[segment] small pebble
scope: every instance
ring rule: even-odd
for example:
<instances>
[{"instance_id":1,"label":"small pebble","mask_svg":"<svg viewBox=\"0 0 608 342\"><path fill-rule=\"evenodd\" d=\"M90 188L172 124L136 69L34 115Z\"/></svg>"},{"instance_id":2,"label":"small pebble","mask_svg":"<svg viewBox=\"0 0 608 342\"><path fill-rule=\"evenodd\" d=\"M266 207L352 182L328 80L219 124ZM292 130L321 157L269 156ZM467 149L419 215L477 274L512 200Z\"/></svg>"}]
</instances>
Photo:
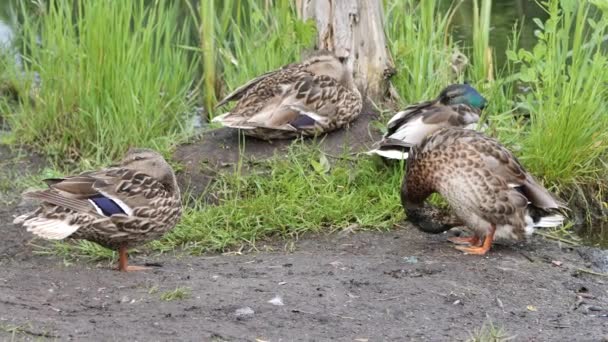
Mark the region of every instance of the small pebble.
<instances>
[{"instance_id":1,"label":"small pebble","mask_svg":"<svg viewBox=\"0 0 608 342\"><path fill-rule=\"evenodd\" d=\"M407 263L414 264L418 262L418 260L416 256L411 256L407 257L404 257L403 260Z\"/></svg>"},{"instance_id":2,"label":"small pebble","mask_svg":"<svg viewBox=\"0 0 608 342\"><path fill-rule=\"evenodd\" d=\"M235 315L238 317L253 315L255 312L252 308L248 307L243 307L241 308L240 308L235 311Z\"/></svg>"},{"instance_id":3,"label":"small pebble","mask_svg":"<svg viewBox=\"0 0 608 342\"><path fill-rule=\"evenodd\" d=\"M276 296L267 302L269 303L276 306L283 306L284 304L282 299L281 296L278 295Z\"/></svg>"}]
</instances>

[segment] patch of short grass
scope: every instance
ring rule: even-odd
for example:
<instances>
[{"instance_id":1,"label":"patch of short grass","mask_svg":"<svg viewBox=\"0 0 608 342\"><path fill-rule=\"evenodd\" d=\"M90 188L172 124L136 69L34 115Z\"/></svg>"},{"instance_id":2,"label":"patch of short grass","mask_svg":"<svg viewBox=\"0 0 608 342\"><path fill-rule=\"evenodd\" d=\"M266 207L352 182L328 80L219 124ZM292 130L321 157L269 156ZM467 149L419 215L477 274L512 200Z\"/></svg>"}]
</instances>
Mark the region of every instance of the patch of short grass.
<instances>
[{"instance_id":1,"label":"patch of short grass","mask_svg":"<svg viewBox=\"0 0 608 342\"><path fill-rule=\"evenodd\" d=\"M189 99L195 76L198 58L181 46L188 44L188 18L182 21L178 2L120 1L85 1L55 0L47 3L37 2L38 10L28 10L29 1L21 0L22 20L18 51L23 54L23 70L13 62L6 71L11 82L18 88L21 100L13 112L5 115L10 125L12 142L27 144L60 161L88 158L98 164L118 159L131 146L151 147L166 150L187 131L192 105ZM41 84L34 84L35 77L40 77Z\"/></svg>"},{"instance_id":2,"label":"patch of short grass","mask_svg":"<svg viewBox=\"0 0 608 342\"><path fill-rule=\"evenodd\" d=\"M191 289L187 287L177 287L176 289L169 291L164 292L160 294L160 299L164 301L170 301L183 300L189 298L191 295Z\"/></svg>"},{"instance_id":3,"label":"patch of short grass","mask_svg":"<svg viewBox=\"0 0 608 342\"><path fill-rule=\"evenodd\" d=\"M7 323L0 323L0 331L10 336L10 341L46 341L50 339L57 340L58 336L54 335L50 329L38 330L34 328L33 324L28 322L20 325L13 324Z\"/></svg>"},{"instance_id":4,"label":"patch of short grass","mask_svg":"<svg viewBox=\"0 0 608 342\"><path fill-rule=\"evenodd\" d=\"M399 192L403 172L400 165L387 168L383 165L378 165L374 159L345 156L328 156L317 149L296 144L283 156L277 156L248 174L220 174L211 190L217 197L217 205L212 205L201 199L185 210L184 216L178 226L161 240L150 243L154 249L164 251L180 246L193 253L224 250L231 247L246 244L255 245L256 241L272 236L295 237L308 232L328 232L352 226L370 229L387 229L403 218L403 211L400 205Z\"/></svg>"},{"instance_id":5,"label":"patch of short grass","mask_svg":"<svg viewBox=\"0 0 608 342\"><path fill-rule=\"evenodd\" d=\"M509 341L514 339L515 337L508 334L501 326L496 326L490 320L482 325L482 327L472 332L470 337L466 342L504 342Z\"/></svg>"},{"instance_id":6,"label":"patch of short grass","mask_svg":"<svg viewBox=\"0 0 608 342\"><path fill-rule=\"evenodd\" d=\"M71 263L78 260L85 260L91 262L106 262L113 263L118 260L118 255L116 251L104 247L96 243L85 240L75 240L71 241L53 241L49 244L39 245L36 243L31 243L35 248L35 253L41 255L53 255L63 258L66 263Z\"/></svg>"}]
</instances>

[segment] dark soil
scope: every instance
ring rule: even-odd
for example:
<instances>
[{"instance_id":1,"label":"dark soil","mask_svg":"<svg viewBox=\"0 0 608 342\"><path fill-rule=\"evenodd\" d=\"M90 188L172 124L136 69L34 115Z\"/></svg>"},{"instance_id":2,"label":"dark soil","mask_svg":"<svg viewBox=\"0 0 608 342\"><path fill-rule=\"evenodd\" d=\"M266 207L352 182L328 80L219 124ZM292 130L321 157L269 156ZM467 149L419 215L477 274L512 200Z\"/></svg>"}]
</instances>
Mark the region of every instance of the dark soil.
<instances>
[{"instance_id":1,"label":"dark soil","mask_svg":"<svg viewBox=\"0 0 608 342\"><path fill-rule=\"evenodd\" d=\"M518 341L599 341L608 338L608 277L581 272L592 267L587 249L573 248L534 236L530 242L514 245L495 245L486 257L464 255L446 242L446 234L427 235L406 224L390 232L349 232L305 237L291 246L291 241L272 241L258 245L258 251L196 257L184 256L178 251L161 255L134 255L132 264L154 263L163 266L147 271L126 274L115 271L106 263L96 264L85 261L67 262L60 258L38 255L34 244L45 244L11 223L14 215L27 208L14 197L1 202L0 209L0 340L56 340L225 341L317 341L324 340L363 341L455 341L468 339L486 322L492 322ZM182 175L182 185L203 189L222 163L233 163L237 161L236 135L223 129L196 143L179 148L175 159L191 161ZM285 142L274 143L277 149L267 149L268 143L250 140L246 147L253 158L265 158L285 148ZM352 129L357 146L369 143L366 123ZM170 301L160 299L163 294L177 288L185 289L187 297ZM324 143L329 152L334 152L342 140L330 136ZM203 156L208 159L208 175L201 169ZM0 160L6 160L7 152L0 147ZM283 305L268 302L278 295ZM225 143L226 149L215 149Z\"/></svg>"}]
</instances>

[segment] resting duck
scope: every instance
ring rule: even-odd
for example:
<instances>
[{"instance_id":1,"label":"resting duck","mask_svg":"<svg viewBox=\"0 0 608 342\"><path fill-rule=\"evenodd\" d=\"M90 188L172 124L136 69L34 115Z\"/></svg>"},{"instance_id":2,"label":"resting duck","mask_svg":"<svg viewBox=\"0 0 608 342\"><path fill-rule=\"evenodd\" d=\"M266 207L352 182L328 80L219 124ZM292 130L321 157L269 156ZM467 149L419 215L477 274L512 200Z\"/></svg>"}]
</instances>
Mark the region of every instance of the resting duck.
<instances>
[{"instance_id":1,"label":"resting duck","mask_svg":"<svg viewBox=\"0 0 608 342\"><path fill-rule=\"evenodd\" d=\"M175 226L181 216L180 192L173 170L161 155L154 151L146 149L131 149L118 166L92 172L87 172L74 176L62 178L46 179L48 189L23 193L23 197L42 201L36 210L18 217L14 220L14 224L21 224L34 234L47 239L58 240L68 238L89 240L119 251L119 271L132 271L146 268L127 265L127 249L158 238Z\"/></svg>"},{"instance_id":2,"label":"resting duck","mask_svg":"<svg viewBox=\"0 0 608 342\"><path fill-rule=\"evenodd\" d=\"M480 118L480 114L488 101L474 88L467 84L453 84L443 89L435 100L423 102L408 106L402 111L395 114L389 121L387 125L387 131L382 140L377 143L377 148L368 152L368 154L376 154L388 159L407 159L410 147L419 144L427 135L441 127L463 127L475 129Z\"/></svg>"},{"instance_id":3,"label":"resting duck","mask_svg":"<svg viewBox=\"0 0 608 342\"><path fill-rule=\"evenodd\" d=\"M410 151L406 174L401 188L401 199L409 220L422 230L431 233L439 233L463 224L472 229L474 235L470 237L452 238L452 242L471 245L455 247L467 253L483 255L488 252L495 238L507 238L519 240L532 233L535 227L552 227L561 225L565 218L558 212L567 207L538 183L522 166L512 153L495 140L475 131L461 128L441 128L427 137ZM440 193L449 204L455 215L439 214L439 210L424 204L425 199L435 192Z\"/></svg>"},{"instance_id":4,"label":"resting duck","mask_svg":"<svg viewBox=\"0 0 608 342\"><path fill-rule=\"evenodd\" d=\"M354 83L351 70L345 63L345 59L323 52L298 64L291 64L259 76L238 88L218 103L216 109L232 101L237 101L236 106L229 112L214 118L212 122L219 122L225 126L240 129L247 135L267 140L291 138L301 136L311 136L341 128L358 117L362 109L362 97Z\"/></svg>"}]
</instances>

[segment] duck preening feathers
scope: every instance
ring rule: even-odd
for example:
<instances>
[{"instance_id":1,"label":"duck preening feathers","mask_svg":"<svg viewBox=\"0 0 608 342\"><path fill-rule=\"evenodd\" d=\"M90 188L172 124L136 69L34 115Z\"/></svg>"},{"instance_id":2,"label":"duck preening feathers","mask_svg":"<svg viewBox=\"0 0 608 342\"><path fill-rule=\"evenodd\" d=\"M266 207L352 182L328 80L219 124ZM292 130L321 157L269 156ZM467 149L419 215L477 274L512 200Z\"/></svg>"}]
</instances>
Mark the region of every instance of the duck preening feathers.
<instances>
[{"instance_id":1,"label":"duck preening feathers","mask_svg":"<svg viewBox=\"0 0 608 342\"><path fill-rule=\"evenodd\" d=\"M362 97L352 78L352 70L345 64L345 60L328 53L322 53L311 57L300 63L287 65L279 69L264 74L248 82L234 91L217 104L216 109L232 101L237 101L235 107L229 112L216 117L212 120L225 126L240 129L247 135L267 140L291 138L301 136L310 136L331 131L343 127L358 117L362 109Z\"/></svg>"},{"instance_id":2,"label":"duck preening feathers","mask_svg":"<svg viewBox=\"0 0 608 342\"><path fill-rule=\"evenodd\" d=\"M541 185L526 171L512 153L495 140L475 131L461 128L442 128L428 136L418 145L412 148L407 164L407 169L401 191L401 199L409 219L422 230L432 233L438 233L463 224L475 232L472 237L450 239L454 242L468 244L472 246L457 246L458 249L471 254L485 254L490 248L494 238L522 239L526 235L531 234L535 227L552 227L561 225L565 219L560 210L567 208L564 204ZM440 193L449 204L454 215L439 215L436 210L423 202L434 192Z\"/></svg>"},{"instance_id":3,"label":"duck preening feathers","mask_svg":"<svg viewBox=\"0 0 608 342\"><path fill-rule=\"evenodd\" d=\"M141 267L127 266L127 249L158 238L175 226L181 216L181 207L180 192L173 170L161 155L149 149L131 149L118 166L63 178L45 179L49 189L27 192L22 196L42 202L36 210L18 217L14 220L14 224L21 224L34 234L47 239L58 240L68 238L89 240L119 251L119 270L124 271L141 269Z\"/></svg>"},{"instance_id":4,"label":"duck preening feathers","mask_svg":"<svg viewBox=\"0 0 608 342\"><path fill-rule=\"evenodd\" d=\"M376 148L367 154L376 154L388 159L407 159L410 148L420 143L424 137L442 127L463 127L471 129L475 129L480 118L480 114L488 101L474 88L467 84L453 84L443 89L436 99L411 105L407 107L402 111L395 114L389 121L387 125L387 130L382 140L376 143Z\"/></svg>"}]
</instances>

